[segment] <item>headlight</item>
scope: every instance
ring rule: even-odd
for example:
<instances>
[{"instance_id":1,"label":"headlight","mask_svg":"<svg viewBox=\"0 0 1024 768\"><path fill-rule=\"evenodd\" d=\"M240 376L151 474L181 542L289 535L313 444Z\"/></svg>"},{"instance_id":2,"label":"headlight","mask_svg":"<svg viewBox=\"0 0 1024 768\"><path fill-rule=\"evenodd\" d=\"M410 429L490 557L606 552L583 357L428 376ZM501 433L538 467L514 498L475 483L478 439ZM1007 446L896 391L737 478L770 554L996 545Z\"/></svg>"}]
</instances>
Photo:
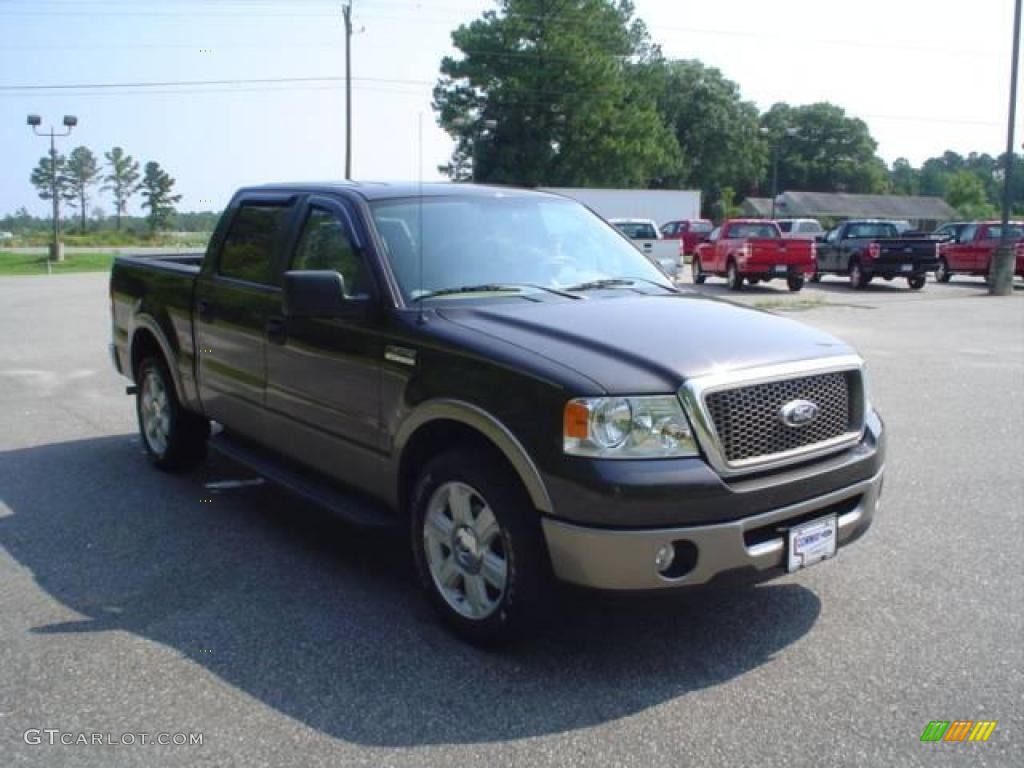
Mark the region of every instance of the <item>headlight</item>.
<instances>
[{"instance_id":1,"label":"headlight","mask_svg":"<svg viewBox=\"0 0 1024 768\"><path fill-rule=\"evenodd\" d=\"M655 396L579 398L569 401L564 410L563 443L565 453L572 455L607 458L666 458L698 455L696 443L688 421L676 395Z\"/></svg>"}]
</instances>

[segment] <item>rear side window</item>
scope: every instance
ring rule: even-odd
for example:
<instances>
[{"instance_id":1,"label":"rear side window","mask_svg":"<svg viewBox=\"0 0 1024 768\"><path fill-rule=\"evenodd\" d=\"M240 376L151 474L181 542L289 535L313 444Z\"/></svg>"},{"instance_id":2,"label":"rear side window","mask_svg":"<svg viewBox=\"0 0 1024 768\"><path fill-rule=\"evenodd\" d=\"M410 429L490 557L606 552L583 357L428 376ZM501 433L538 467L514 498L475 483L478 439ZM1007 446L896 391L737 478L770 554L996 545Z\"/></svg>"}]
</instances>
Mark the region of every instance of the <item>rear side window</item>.
<instances>
[{"instance_id":1,"label":"rear side window","mask_svg":"<svg viewBox=\"0 0 1024 768\"><path fill-rule=\"evenodd\" d=\"M777 223L779 227L782 232L787 233L791 232L794 223L787 221L779 221Z\"/></svg>"},{"instance_id":2,"label":"rear side window","mask_svg":"<svg viewBox=\"0 0 1024 768\"><path fill-rule=\"evenodd\" d=\"M286 205L243 204L235 215L221 250L219 273L225 276L268 285L275 283L274 264L274 248L287 223L290 207Z\"/></svg>"},{"instance_id":3,"label":"rear side window","mask_svg":"<svg viewBox=\"0 0 1024 768\"><path fill-rule=\"evenodd\" d=\"M815 222L803 222L798 226L798 231L802 233L820 233L822 230L819 224Z\"/></svg>"}]
</instances>

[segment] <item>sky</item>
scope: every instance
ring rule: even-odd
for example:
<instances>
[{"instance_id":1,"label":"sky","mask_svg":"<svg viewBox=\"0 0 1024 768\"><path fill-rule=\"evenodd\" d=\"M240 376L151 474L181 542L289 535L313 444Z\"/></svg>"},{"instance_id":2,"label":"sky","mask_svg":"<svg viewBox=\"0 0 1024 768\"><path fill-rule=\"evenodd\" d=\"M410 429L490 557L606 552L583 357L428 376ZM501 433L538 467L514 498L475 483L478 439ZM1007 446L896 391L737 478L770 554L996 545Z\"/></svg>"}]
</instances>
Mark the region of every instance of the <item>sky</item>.
<instances>
[{"instance_id":1,"label":"sky","mask_svg":"<svg viewBox=\"0 0 1024 768\"><path fill-rule=\"evenodd\" d=\"M344 176L344 34L340 0L0 0L0 215L24 205L35 215L49 212L27 179L48 145L24 123L27 113L41 114L45 125L60 125L63 114L75 114L80 122L70 137L58 140L61 153L84 143L98 155L118 144L140 161L156 160L176 178L181 210L220 210L238 186L272 181L337 179ZM890 0L860 0L855 5L827 0L633 0L638 14L668 58L696 58L723 71L763 111L779 100L798 105L827 99L866 121L886 162L905 156L915 165L944 151L1000 153L1005 149L1013 0ZM438 179L437 166L449 158L453 142L437 125L429 100L441 57L452 52L450 31L496 5L490 0L353 0L353 177L359 179ZM266 79L311 78L304 82L131 87L126 84ZM1015 146L1024 141L1024 109L1018 109ZM112 202L103 194L95 203L111 214ZM128 212L139 213L137 198ZM39 85L69 88L26 89Z\"/></svg>"}]
</instances>

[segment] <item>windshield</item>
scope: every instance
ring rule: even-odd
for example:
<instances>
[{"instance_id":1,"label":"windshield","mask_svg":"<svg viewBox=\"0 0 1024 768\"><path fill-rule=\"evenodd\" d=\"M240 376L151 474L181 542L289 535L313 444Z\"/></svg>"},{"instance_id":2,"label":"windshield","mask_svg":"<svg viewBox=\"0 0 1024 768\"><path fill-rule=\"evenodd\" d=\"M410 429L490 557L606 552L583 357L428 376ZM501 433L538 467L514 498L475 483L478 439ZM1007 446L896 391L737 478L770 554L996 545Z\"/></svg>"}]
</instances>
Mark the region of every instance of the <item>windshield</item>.
<instances>
[{"instance_id":1,"label":"windshield","mask_svg":"<svg viewBox=\"0 0 1024 768\"><path fill-rule=\"evenodd\" d=\"M729 226L728 235L729 239L745 239L749 238L764 239L780 239L780 233L774 224L746 223L734 223Z\"/></svg>"},{"instance_id":2,"label":"windshield","mask_svg":"<svg viewBox=\"0 0 1024 768\"><path fill-rule=\"evenodd\" d=\"M846 231L845 237L850 239L863 238L896 238L899 234L897 229L893 224L887 223L859 223L849 225Z\"/></svg>"},{"instance_id":3,"label":"windshield","mask_svg":"<svg viewBox=\"0 0 1024 768\"><path fill-rule=\"evenodd\" d=\"M436 292L467 286L502 285L528 285L556 289L607 279L635 279L672 287L667 277L641 253L600 218L574 201L551 197L466 197L381 200L370 205L376 227L386 247L387 254L406 302ZM420 246L422 242L422 280L420 274Z\"/></svg>"},{"instance_id":4,"label":"windshield","mask_svg":"<svg viewBox=\"0 0 1024 768\"><path fill-rule=\"evenodd\" d=\"M657 233L653 224L649 222L635 221L617 221L612 223L630 239L657 239Z\"/></svg>"}]
</instances>

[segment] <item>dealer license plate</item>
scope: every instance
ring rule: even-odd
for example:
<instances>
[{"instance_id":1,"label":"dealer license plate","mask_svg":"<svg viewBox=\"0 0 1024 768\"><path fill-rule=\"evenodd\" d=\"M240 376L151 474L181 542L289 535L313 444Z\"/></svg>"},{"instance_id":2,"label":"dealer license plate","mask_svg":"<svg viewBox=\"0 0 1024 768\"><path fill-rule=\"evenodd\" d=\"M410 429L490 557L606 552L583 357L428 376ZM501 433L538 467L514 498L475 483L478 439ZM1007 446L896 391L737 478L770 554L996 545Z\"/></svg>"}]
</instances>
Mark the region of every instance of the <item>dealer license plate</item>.
<instances>
[{"instance_id":1,"label":"dealer license plate","mask_svg":"<svg viewBox=\"0 0 1024 768\"><path fill-rule=\"evenodd\" d=\"M788 267L784 265L777 265L773 267L774 273L779 274L786 274L788 271Z\"/></svg>"},{"instance_id":2,"label":"dealer license plate","mask_svg":"<svg viewBox=\"0 0 1024 768\"><path fill-rule=\"evenodd\" d=\"M905 273L907 273L912 272L913 268L913 264L905 264L901 265L901 271Z\"/></svg>"},{"instance_id":3,"label":"dealer license plate","mask_svg":"<svg viewBox=\"0 0 1024 768\"><path fill-rule=\"evenodd\" d=\"M807 567L835 555L837 544L837 515L832 515L789 528L787 539L787 570L791 572Z\"/></svg>"}]
</instances>

